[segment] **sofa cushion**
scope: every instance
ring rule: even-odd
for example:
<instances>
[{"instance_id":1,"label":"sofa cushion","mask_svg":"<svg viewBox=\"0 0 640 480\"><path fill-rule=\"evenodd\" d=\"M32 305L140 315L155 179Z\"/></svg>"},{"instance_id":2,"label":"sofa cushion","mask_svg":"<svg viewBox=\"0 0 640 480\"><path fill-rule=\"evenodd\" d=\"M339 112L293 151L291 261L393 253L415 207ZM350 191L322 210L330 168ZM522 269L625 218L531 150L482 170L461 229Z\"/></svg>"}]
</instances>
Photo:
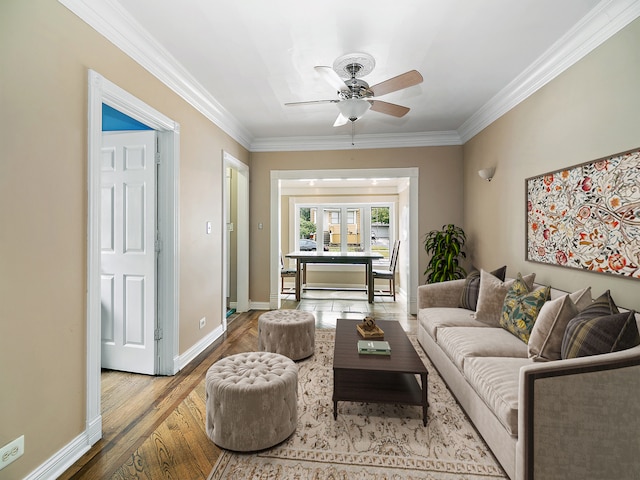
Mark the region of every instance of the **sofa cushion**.
<instances>
[{"instance_id":1,"label":"sofa cushion","mask_svg":"<svg viewBox=\"0 0 640 480\"><path fill-rule=\"evenodd\" d=\"M590 315L587 308L568 323L563 340L561 355L563 359L581 357L625 350L640 344L640 337L634 311L601 316L597 314Z\"/></svg>"},{"instance_id":2,"label":"sofa cushion","mask_svg":"<svg viewBox=\"0 0 640 480\"><path fill-rule=\"evenodd\" d=\"M493 412L505 428L511 435L516 436L518 432L518 413L519 375L520 367L531 364L532 360L525 358L481 357L472 357L465 360L464 376L478 395Z\"/></svg>"},{"instance_id":3,"label":"sofa cushion","mask_svg":"<svg viewBox=\"0 0 640 480\"><path fill-rule=\"evenodd\" d=\"M538 288L532 291L524 281L520 273L519 274L507 293L504 302L500 319L500 326L508 331L525 343L528 343L530 334L539 312L549 295L549 286Z\"/></svg>"},{"instance_id":4,"label":"sofa cushion","mask_svg":"<svg viewBox=\"0 0 640 480\"><path fill-rule=\"evenodd\" d=\"M569 322L573 318L582 310L592 303L591 289L588 287L571 294L562 296L552 300L548 300L542 307L532 329L528 344L529 357L536 361L561 360L561 350L564 333Z\"/></svg>"},{"instance_id":5,"label":"sofa cushion","mask_svg":"<svg viewBox=\"0 0 640 480\"><path fill-rule=\"evenodd\" d=\"M467 309L475 311L477 306L480 286L481 274L479 270L473 270L466 278L464 287L461 296L459 306L461 308ZM504 282L507 267L506 265L490 272L494 276Z\"/></svg>"},{"instance_id":6,"label":"sofa cushion","mask_svg":"<svg viewBox=\"0 0 640 480\"><path fill-rule=\"evenodd\" d=\"M437 341L437 333L440 328L447 327L481 327L490 328L486 324L477 321L473 316L473 311L460 308L436 307L430 308L420 309L418 313L418 324L432 337L434 341Z\"/></svg>"},{"instance_id":7,"label":"sofa cushion","mask_svg":"<svg viewBox=\"0 0 640 480\"><path fill-rule=\"evenodd\" d=\"M465 359L472 357L510 357L527 358L527 346L505 330L501 328L453 327L444 327L437 330L438 344L443 351L462 373L463 372Z\"/></svg>"},{"instance_id":8,"label":"sofa cushion","mask_svg":"<svg viewBox=\"0 0 640 480\"><path fill-rule=\"evenodd\" d=\"M515 282L515 278L504 282L487 272L481 269L481 278L479 296L475 316L476 320L486 323L491 326L495 327L499 327L500 316L506 295L511 286ZM535 272L522 278L531 290L535 279Z\"/></svg>"}]
</instances>

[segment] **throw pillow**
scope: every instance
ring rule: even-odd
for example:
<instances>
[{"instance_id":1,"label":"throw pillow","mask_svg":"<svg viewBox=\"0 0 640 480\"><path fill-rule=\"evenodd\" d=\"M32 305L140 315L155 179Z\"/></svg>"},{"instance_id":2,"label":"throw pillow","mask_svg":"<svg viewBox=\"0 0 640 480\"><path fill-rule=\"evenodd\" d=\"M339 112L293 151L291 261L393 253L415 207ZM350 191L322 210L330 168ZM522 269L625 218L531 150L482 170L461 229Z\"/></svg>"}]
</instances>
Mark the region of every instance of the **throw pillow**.
<instances>
[{"instance_id":1,"label":"throw pillow","mask_svg":"<svg viewBox=\"0 0 640 480\"><path fill-rule=\"evenodd\" d=\"M579 312L583 310L592 304L591 287L587 287L583 289L575 292L569 295L572 301L573 301Z\"/></svg>"},{"instance_id":2,"label":"throw pillow","mask_svg":"<svg viewBox=\"0 0 640 480\"><path fill-rule=\"evenodd\" d=\"M528 343L531 332L539 312L549 296L550 287L546 286L531 291L524 281L520 273L518 275L505 297L500 320L500 326L508 331L524 342Z\"/></svg>"},{"instance_id":3,"label":"throw pillow","mask_svg":"<svg viewBox=\"0 0 640 480\"><path fill-rule=\"evenodd\" d=\"M504 282L487 272L481 269L481 277L477 308L473 318L479 321L494 327L498 327L503 306L506 295L515 279L509 280ZM535 272L522 278L530 290L535 280Z\"/></svg>"},{"instance_id":4,"label":"throw pillow","mask_svg":"<svg viewBox=\"0 0 640 480\"><path fill-rule=\"evenodd\" d=\"M535 361L548 361L561 359L561 351L564 334L569 321L575 317L578 313L592 303L590 286L574 293L565 295L553 300L549 300L542 306L532 329L528 344L528 356Z\"/></svg>"},{"instance_id":5,"label":"throw pillow","mask_svg":"<svg viewBox=\"0 0 640 480\"><path fill-rule=\"evenodd\" d=\"M619 351L633 347L640 344L640 338L634 311L602 316L589 317L584 311L570 321L567 327L562 346L562 359L575 358Z\"/></svg>"},{"instance_id":6,"label":"throw pillow","mask_svg":"<svg viewBox=\"0 0 640 480\"><path fill-rule=\"evenodd\" d=\"M531 333L528 344L528 356L535 361L542 361L559 360L561 357L561 350L564 333L567 325L578 313L578 309L568 294L557 299L545 302L540 311Z\"/></svg>"},{"instance_id":7,"label":"throw pillow","mask_svg":"<svg viewBox=\"0 0 640 480\"><path fill-rule=\"evenodd\" d=\"M466 278L459 304L459 307L475 311L477 306L479 293L481 276L480 271L474 269ZM505 265L489 273L502 281L504 281L506 273L506 265Z\"/></svg>"}]
</instances>

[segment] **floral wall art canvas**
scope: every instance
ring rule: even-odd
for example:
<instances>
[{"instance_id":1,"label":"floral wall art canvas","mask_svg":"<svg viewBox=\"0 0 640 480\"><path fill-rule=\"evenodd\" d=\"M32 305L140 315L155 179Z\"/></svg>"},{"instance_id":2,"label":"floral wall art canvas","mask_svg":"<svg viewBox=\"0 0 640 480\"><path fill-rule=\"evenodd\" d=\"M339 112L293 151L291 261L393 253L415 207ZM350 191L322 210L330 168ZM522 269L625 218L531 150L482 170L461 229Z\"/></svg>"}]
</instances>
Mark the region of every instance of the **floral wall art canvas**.
<instances>
[{"instance_id":1,"label":"floral wall art canvas","mask_svg":"<svg viewBox=\"0 0 640 480\"><path fill-rule=\"evenodd\" d=\"M529 261L574 268L632 278L640 279L640 148L565 169L526 179L527 208L526 256Z\"/></svg>"}]
</instances>

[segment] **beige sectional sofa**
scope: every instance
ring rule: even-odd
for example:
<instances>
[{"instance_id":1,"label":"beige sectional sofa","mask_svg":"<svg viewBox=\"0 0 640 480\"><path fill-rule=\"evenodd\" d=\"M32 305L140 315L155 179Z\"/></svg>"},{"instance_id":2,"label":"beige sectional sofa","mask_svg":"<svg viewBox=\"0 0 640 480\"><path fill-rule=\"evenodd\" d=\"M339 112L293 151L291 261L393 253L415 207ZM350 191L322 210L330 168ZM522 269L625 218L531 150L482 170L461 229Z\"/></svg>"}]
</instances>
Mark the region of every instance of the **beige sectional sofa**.
<instances>
[{"instance_id":1,"label":"beige sectional sofa","mask_svg":"<svg viewBox=\"0 0 640 480\"><path fill-rule=\"evenodd\" d=\"M640 345L611 353L547 361L537 361L530 357L529 345L499 325L499 318L494 323L477 320L475 311L458 307L466 283L464 279L418 287L418 341L444 380L511 479L534 479L541 480L564 479L640 479ZM559 299L568 293L550 289L549 300ZM640 325L640 314L635 314L636 325ZM630 313L628 322L634 323Z\"/></svg>"}]
</instances>

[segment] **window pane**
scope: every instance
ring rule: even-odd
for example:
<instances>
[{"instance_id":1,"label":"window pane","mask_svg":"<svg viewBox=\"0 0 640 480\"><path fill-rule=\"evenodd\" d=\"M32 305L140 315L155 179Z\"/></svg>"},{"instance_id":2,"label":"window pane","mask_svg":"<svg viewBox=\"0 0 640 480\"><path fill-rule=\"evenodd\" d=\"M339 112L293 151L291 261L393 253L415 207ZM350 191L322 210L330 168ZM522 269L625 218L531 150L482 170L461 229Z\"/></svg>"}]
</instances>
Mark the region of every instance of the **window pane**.
<instances>
[{"instance_id":1,"label":"window pane","mask_svg":"<svg viewBox=\"0 0 640 480\"><path fill-rule=\"evenodd\" d=\"M349 208L347 211L347 230L348 234L347 241L347 247L348 251L363 251L364 247L362 235L362 225L361 221L362 217L362 213L360 208Z\"/></svg>"},{"instance_id":2,"label":"window pane","mask_svg":"<svg viewBox=\"0 0 640 480\"><path fill-rule=\"evenodd\" d=\"M317 213L316 208L302 207L299 210L300 214L299 223L299 241L298 249L302 251L313 251L317 249L316 242L316 221Z\"/></svg>"},{"instance_id":3,"label":"window pane","mask_svg":"<svg viewBox=\"0 0 640 480\"><path fill-rule=\"evenodd\" d=\"M389 222L390 214L390 208L386 206L382 207L371 207L371 250L380 253L385 257L385 263L389 262L390 250L390 226Z\"/></svg>"}]
</instances>

